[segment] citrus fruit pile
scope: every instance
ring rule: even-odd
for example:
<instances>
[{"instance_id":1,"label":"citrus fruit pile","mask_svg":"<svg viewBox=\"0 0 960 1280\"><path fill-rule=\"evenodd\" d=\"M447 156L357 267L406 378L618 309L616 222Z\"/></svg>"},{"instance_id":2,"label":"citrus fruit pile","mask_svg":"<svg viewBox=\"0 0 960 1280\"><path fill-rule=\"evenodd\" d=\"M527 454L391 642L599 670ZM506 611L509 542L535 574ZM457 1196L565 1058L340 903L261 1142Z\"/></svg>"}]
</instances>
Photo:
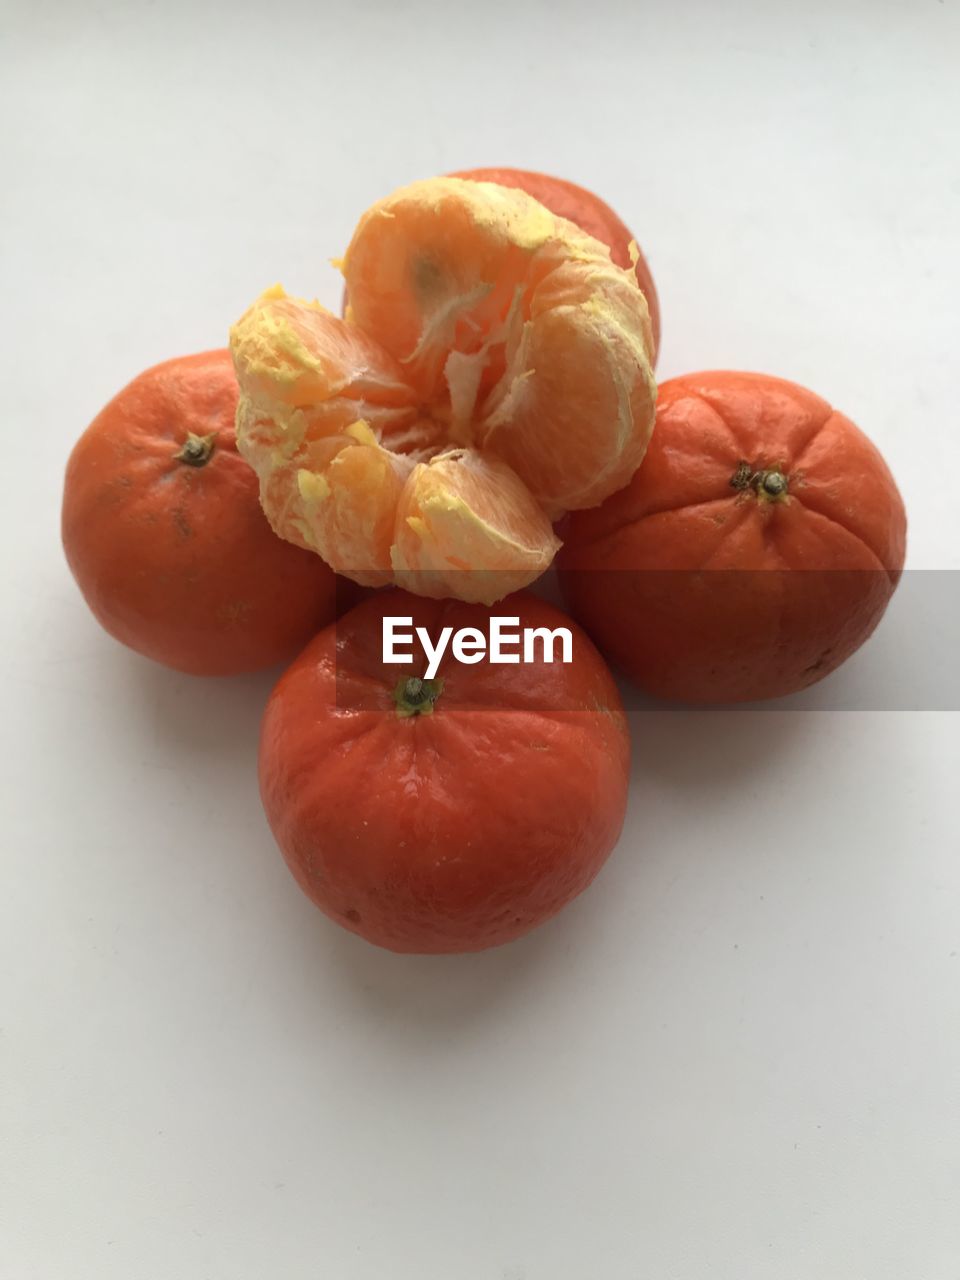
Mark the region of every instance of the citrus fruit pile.
<instances>
[{"instance_id":1,"label":"citrus fruit pile","mask_svg":"<svg viewBox=\"0 0 960 1280\"><path fill-rule=\"evenodd\" d=\"M817 395L781 378L740 372L695 373L654 384L661 312L649 268L629 230L601 199L567 181L518 170L488 168L414 183L375 203L361 218L343 258L343 315L269 287L231 327L229 348L167 361L138 376L100 413L75 446L67 470L61 526L68 563L93 613L111 635L147 656L191 675L230 675L293 660L266 706L260 749L260 793L273 834L300 885L328 916L374 943L402 952L459 952L509 942L553 915L588 885L618 841L628 799L629 733L618 689L604 658L650 694L682 702L737 702L792 694L831 673L869 637L889 602L905 560L905 509L883 458L855 424ZM527 590L554 562L572 619ZM385 627L400 619L412 633L406 667L386 661ZM492 642L505 619L535 640L499 663ZM551 640L564 631L571 645L560 661Z\"/></svg>"}]
</instances>

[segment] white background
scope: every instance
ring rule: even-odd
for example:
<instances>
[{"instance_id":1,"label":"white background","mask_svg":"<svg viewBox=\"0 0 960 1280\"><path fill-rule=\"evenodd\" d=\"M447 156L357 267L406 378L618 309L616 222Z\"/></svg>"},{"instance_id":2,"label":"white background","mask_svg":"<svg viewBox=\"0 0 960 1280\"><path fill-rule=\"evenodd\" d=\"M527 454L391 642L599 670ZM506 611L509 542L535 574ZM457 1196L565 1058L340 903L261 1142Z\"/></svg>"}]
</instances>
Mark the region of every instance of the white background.
<instances>
[{"instance_id":1,"label":"white background","mask_svg":"<svg viewBox=\"0 0 960 1280\"><path fill-rule=\"evenodd\" d=\"M264 827L254 777L258 717L273 676L207 683L171 674L121 650L92 623L62 561L57 523L62 470L70 445L101 404L141 368L172 355L223 344L228 323L271 281L336 305L340 286L330 265L365 205L405 181L458 167L504 163L558 172L598 191L631 223L655 270L665 318L660 375L721 366L761 369L806 382L856 418L884 449L908 501L912 568L958 568L957 298L960 294L960 17L957 2L547 3L46 3L25 0L2 7L3 500L2 1157L0 1275L16 1280L950 1280L960 1277L960 867L956 837L957 715L928 711L634 712L634 785L624 840L594 889L550 926L516 945L477 957L397 959L336 930L299 895ZM904 672L881 635L834 680L897 682Z\"/></svg>"}]
</instances>

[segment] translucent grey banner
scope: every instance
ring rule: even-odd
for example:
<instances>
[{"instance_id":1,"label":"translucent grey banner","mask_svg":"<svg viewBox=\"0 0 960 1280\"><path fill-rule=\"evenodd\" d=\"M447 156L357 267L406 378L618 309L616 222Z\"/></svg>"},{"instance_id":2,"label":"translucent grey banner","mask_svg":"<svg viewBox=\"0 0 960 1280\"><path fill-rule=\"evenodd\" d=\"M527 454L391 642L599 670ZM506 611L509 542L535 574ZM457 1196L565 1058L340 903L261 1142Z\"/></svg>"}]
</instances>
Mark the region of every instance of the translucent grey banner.
<instances>
[{"instance_id":1,"label":"translucent grey banner","mask_svg":"<svg viewBox=\"0 0 960 1280\"><path fill-rule=\"evenodd\" d=\"M871 634L834 671L829 668L871 626L891 587L881 571L597 571L582 581L568 574L562 585L551 572L529 591L486 606L400 594L390 589L365 594L347 584L342 594L343 608L362 604L346 611L336 625L337 704L373 706L372 687L423 678L445 628L452 630L433 673L444 683L443 705L452 709L571 711L584 706L578 680L560 671L562 648L559 637L553 642L554 662L547 665L541 637L534 636L529 662L523 662L523 636L503 650L520 658L519 663L492 664L489 654L491 618L519 618L507 633L539 628L554 629L578 621L606 655L628 711L711 706L761 710L960 711L960 570L905 570ZM749 700L722 697L725 677L737 666L748 685L774 670L804 686L788 695ZM399 635L424 627L427 649L416 638L396 650L412 658L407 664L383 663L384 618L412 617L412 625L388 626ZM477 643L466 645L470 664L457 660L454 635L465 628L481 631L488 646L486 656L476 661ZM689 669L691 697L663 698L651 694L669 670L672 684ZM582 633L572 626L573 668L584 662ZM481 575L471 570L469 591L482 591ZM571 611L570 604L586 597L590 606Z\"/></svg>"}]
</instances>

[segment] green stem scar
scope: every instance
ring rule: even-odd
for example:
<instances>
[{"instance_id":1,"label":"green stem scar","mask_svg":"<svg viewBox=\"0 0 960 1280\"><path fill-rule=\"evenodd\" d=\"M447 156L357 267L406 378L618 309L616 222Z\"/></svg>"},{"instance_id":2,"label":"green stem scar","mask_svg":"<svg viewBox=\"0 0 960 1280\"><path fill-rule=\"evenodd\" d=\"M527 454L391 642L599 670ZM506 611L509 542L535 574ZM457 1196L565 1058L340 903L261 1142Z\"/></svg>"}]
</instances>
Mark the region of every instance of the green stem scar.
<instances>
[{"instance_id":1,"label":"green stem scar","mask_svg":"<svg viewBox=\"0 0 960 1280\"><path fill-rule=\"evenodd\" d=\"M193 467L202 467L208 462L214 450L216 437L216 432L201 436L189 431L186 441L178 452L173 455L176 460Z\"/></svg>"},{"instance_id":2,"label":"green stem scar","mask_svg":"<svg viewBox=\"0 0 960 1280\"><path fill-rule=\"evenodd\" d=\"M442 678L428 679L410 677L400 680L395 689L393 695L398 717L406 717L417 715L427 715L433 712L435 703L443 690L444 682Z\"/></svg>"},{"instance_id":3,"label":"green stem scar","mask_svg":"<svg viewBox=\"0 0 960 1280\"><path fill-rule=\"evenodd\" d=\"M779 497L787 491L788 484L787 477L778 471L767 471L761 481L760 488L768 497L773 498Z\"/></svg>"},{"instance_id":4,"label":"green stem scar","mask_svg":"<svg viewBox=\"0 0 960 1280\"><path fill-rule=\"evenodd\" d=\"M766 501L782 501L787 495L789 484L789 478L780 468L755 469L745 461L740 461L730 481L730 486L742 492L752 488L759 498Z\"/></svg>"}]
</instances>

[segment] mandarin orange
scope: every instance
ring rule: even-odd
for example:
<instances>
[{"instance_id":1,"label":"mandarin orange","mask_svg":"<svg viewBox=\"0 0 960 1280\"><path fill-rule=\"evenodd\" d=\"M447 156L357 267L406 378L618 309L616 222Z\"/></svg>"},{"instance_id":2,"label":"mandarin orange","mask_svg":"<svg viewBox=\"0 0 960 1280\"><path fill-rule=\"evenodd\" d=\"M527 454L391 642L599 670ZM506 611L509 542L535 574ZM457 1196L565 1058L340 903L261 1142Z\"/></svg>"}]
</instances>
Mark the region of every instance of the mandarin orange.
<instances>
[{"instance_id":1,"label":"mandarin orange","mask_svg":"<svg viewBox=\"0 0 960 1280\"><path fill-rule=\"evenodd\" d=\"M338 571L364 585L400 584L419 594L492 602L534 580L549 566L558 545L550 523L565 511L596 505L628 481L643 457L653 424L655 392L649 312L634 274L613 264L607 248L518 189L455 179L436 179L410 185L372 207L360 221L342 264L351 302L346 320L274 288L262 295L230 331L240 389L238 447L259 475L263 508L280 536L315 550Z\"/></svg>"},{"instance_id":2,"label":"mandarin orange","mask_svg":"<svg viewBox=\"0 0 960 1280\"><path fill-rule=\"evenodd\" d=\"M709 372L672 379L660 386L656 429L644 464L628 485L597 509L572 516L559 562L561 583L571 609L606 654L651 694L687 702L725 702L777 697L802 689L832 672L869 637L887 608L905 559L906 517L895 482L878 450L851 421L814 393L783 379L748 373Z\"/></svg>"},{"instance_id":3,"label":"mandarin orange","mask_svg":"<svg viewBox=\"0 0 960 1280\"><path fill-rule=\"evenodd\" d=\"M67 467L62 510L62 537L67 560L87 603L102 626L124 644L161 663L191 674L224 675L256 670L288 659L336 614L335 576L320 558L275 537L260 508L255 477L236 450L234 422L238 391L228 351L217 350L166 361L140 374L100 412L75 446Z\"/></svg>"},{"instance_id":4,"label":"mandarin orange","mask_svg":"<svg viewBox=\"0 0 960 1280\"><path fill-rule=\"evenodd\" d=\"M629 735L617 688L603 660L583 631L558 610L528 593L510 596L496 612L518 618L521 628L570 629L571 662L548 661L542 648L524 665L498 665L487 657L471 666L444 657L437 679L423 680L427 657L418 643L415 666L385 665L380 641L384 616L407 617L437 644L441 629L475 628L482 636L490 631L490 610L475 604L431 601L393 590L377 594L319 634L280 679L265 711L260 746L260 789L271 829L300 887L331 919L379 946L402 952L433 953L475 951L514 940L554 915L590 884L618 840L627 804Z\"/></svg>"}]
</instances>

